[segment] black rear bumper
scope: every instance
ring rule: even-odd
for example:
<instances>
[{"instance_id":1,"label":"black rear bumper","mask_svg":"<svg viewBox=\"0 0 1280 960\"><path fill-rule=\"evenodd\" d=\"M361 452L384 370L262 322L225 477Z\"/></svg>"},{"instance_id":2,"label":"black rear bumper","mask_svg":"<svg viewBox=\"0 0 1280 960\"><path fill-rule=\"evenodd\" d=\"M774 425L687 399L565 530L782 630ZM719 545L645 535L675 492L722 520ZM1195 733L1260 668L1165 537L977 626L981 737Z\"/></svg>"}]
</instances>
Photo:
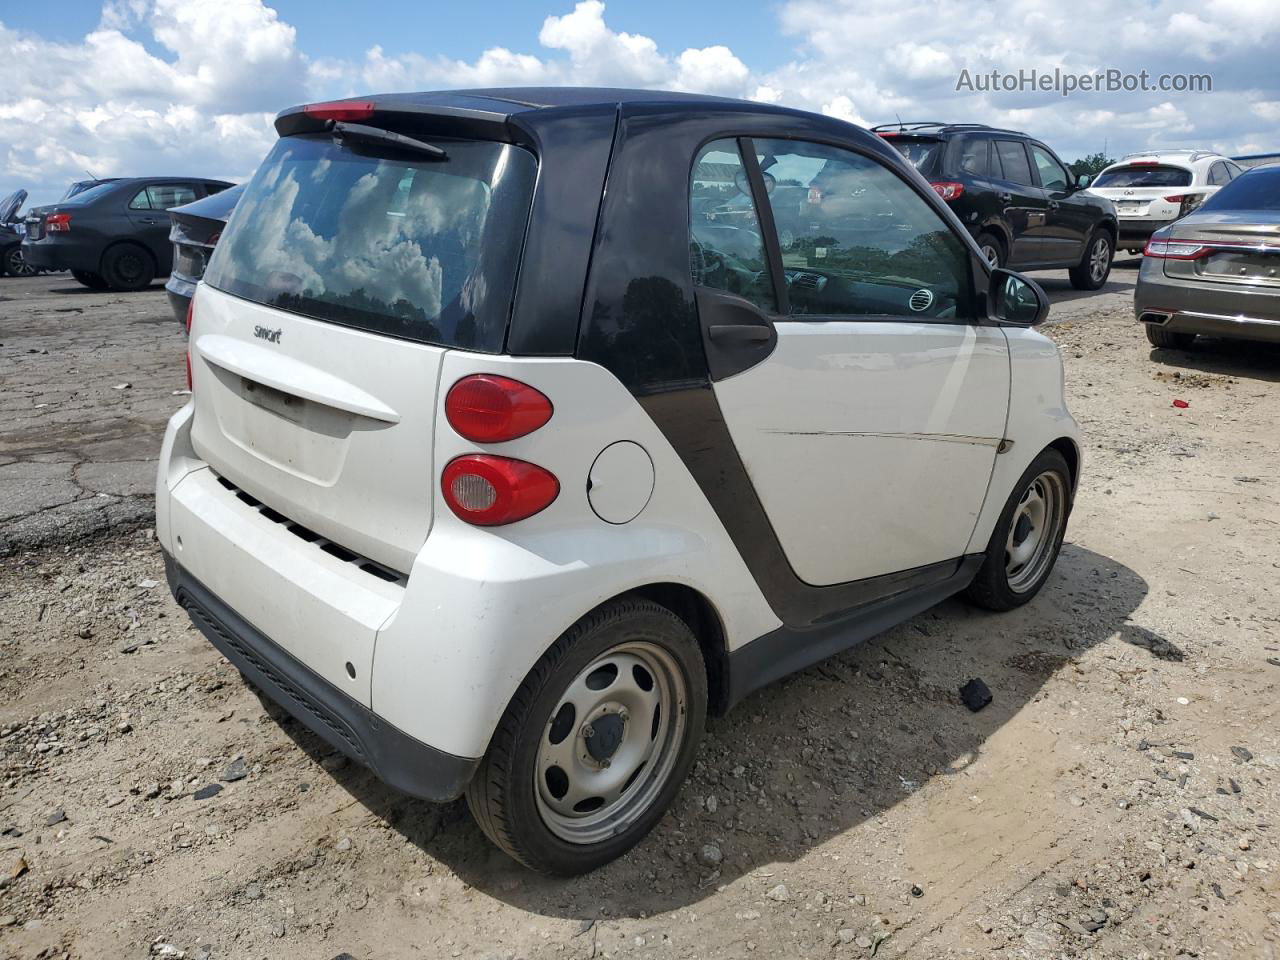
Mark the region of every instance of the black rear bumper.
<instances>
[{"instance_id":1,"label":"black rear bumper","mask_svg":"<svg viewBox=\"0 0 1280 960\"><path fill-rule=\"evenodd\" d=\"M345 694L250 625L166 554L166 573L173 595L202 633L254 685L324 741L371 770L387 784L410 795L436 802L448 802L460 796L477 768L479 760L453 756L421 742L380 719L377 715Z\"/></svg>"}]
</instances>

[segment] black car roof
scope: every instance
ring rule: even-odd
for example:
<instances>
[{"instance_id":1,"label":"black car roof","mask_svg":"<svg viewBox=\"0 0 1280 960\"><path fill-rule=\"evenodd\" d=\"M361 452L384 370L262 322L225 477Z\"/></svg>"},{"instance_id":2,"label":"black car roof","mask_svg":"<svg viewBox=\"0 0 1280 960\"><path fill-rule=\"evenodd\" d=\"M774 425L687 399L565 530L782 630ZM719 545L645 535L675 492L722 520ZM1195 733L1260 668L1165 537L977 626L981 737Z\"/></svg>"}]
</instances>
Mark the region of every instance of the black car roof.
<instances>
[{"instance_id":1,"label":"black car roof","mask_svg":"<svg viewBox=\"0 0 1280 960\"><path fill-rule=\"evenodd\" d=\"M661 90L604 87L553 86L549 87L508 87L372 94L350 97L331 102L338 103L372 101L378 110L449 114L493 121L504 121L522 114L568 108L579 109L597 107L601 110L615 110L620 104L637 103L664 105L676 110L736 109L764 113L814 117L812 112L758 102L700 94ZM281 124L281 120L302 113L305 105L300 104L281 111L277 116L276 128L280 133L292 132L292 124Z\"/></svg>"}]
</instances>

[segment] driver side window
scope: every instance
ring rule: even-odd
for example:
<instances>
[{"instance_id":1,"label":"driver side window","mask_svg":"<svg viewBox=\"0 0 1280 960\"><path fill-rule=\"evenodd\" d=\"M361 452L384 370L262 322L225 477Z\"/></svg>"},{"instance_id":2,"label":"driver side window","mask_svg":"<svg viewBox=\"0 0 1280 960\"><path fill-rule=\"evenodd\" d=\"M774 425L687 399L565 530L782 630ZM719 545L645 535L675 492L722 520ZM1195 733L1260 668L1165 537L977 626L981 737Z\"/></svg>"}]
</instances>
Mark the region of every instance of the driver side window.
<instances>
[{"instance_id":1,"label":"driver side window","mask_svg":"<svg viewBox=\"0 0 1280 960\"><path fill-rule=\"evenodd\" d=\"M927 202L890 169L865 156L831 146L799 141L758 139L754 141L776 226L791 314L815 317L878 316L903 317L924 321L963 323L973 319L972 266L968 248Z\"/></svg>"},{"instance_id":2,"label":"driver side window","mask_svg":"<svg viewBox=\"0 0 1280 960\"><path fill-rule=\"evenodd\" d=\"M777 309L760 225L736 139L712 141L700 151L694 163L690 195L691 229L690 252L693 280L696 285L723 290L743 297L762 309L773 313Z\"/></svg>"}]
</instances>

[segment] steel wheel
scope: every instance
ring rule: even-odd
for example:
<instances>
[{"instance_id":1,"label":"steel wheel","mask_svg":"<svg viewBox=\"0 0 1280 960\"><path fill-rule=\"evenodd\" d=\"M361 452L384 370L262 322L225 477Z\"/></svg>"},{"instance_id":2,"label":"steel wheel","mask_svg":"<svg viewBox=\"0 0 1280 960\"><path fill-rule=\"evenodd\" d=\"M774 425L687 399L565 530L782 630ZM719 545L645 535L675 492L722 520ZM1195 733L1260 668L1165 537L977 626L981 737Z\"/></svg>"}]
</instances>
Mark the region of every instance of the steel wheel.
<instances>
[{"instance_id":1,"label":"steel wheel","mask_svg":"<svg viewBox=\"0 0 1280 960\"><path fill-rule=\"evenodd\" d=\"M1099 236L1095 240L1089 256L1089 268L1091 281L1100 285L1108 272L1111 256L1110 245L1105 237Z\"/></svg>"},{"instance_id":2,"label":"steel wheel","mask_svg":"<svg viewBox=\"0 0 1280 960\"><path fill-rule=\"evenodd\" d=\"M611 648L578 673L561 697L542 734L534 774L537 809L549 831L571 844L595 844L623 832L649 808L666 784L680 753L688 711L689 689L680 666L668 652L651 642L631 641Z\"/></svg>"},{"instance_id":3,"label":"steel wheel","mask_svg":"<svg viewBox=\"0 0 1280 960\"><path fill-rule=\"evenodd\" d=\"M1037 584L1045 569L1055 558L1057 541L1064 522L1067 498L1061 475L1054 471L1045 471L1034 478L1025 490L1016 507L1009 528L1005 551L1005 569L1009 588L1016 593L1024 592Z\"/></svg>"}]
</instances>

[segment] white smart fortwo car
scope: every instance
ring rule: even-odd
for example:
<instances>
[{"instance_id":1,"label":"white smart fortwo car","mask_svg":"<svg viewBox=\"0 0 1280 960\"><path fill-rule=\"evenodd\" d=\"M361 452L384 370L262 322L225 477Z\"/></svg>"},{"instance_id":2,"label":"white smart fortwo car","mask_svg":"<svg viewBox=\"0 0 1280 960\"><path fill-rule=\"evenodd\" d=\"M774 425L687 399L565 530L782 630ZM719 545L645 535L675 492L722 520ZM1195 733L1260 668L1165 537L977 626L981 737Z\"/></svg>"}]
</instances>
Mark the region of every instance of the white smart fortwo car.
<instances>
[{"instance_id":1,"label":"white smart fortwo car","mask_svg":"<svg viewBox=\"0 0 1280 960\"><path fill-rule=\"evenodd\" d=\"M1030 328L1048 311L1043 290L1014 273L992 269L932 187L881 138L835 119L753 103L648 91L522 89L378 96L288 109L277 118L278 142L248 185L198 287L188 325L192 401L169 422L158 476L158 530L174 595L217 648L253 683L323 738L405 792L439 802L465 794L481 827L503 850L540 871L581 873L622 854L657 823L694 761L708 712L721 712L753 690L875 634L958 592L993 610L1028 602L1049 578L1062 542L1082 459L1055 345Z\"/></svg>"}]
</instances>

